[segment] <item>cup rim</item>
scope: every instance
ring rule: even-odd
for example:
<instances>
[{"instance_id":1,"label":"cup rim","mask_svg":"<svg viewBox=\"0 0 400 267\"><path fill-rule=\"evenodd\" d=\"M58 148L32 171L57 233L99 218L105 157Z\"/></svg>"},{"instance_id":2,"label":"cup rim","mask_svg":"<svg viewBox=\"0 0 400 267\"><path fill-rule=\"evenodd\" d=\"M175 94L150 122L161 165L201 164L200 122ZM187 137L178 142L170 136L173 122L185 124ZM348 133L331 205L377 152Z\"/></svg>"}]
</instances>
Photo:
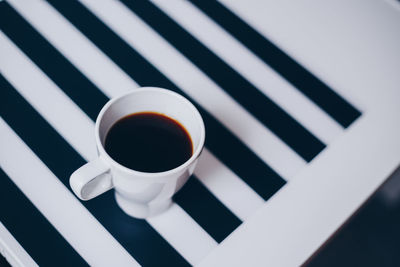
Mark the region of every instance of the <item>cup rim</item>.
<instances>
[{"instance_id":1,"label":"cup rim","mask_svg":"<svg viewBox=\"0 0 400 267\"><path fill-rule=\"evenodd\" d=\"M198 158L204 147L205 139L205 127L203 119L200 113L196 107L188 99L181 95L173 91L164 88L156 87L140 87L116 97L112 98L104 105L96 119L95 128L95 135L98 151L99 149L99 156L105 158L107 163L108 163L119 169L131 174L140 175L138 176L155 177L167 176L170 174L176 173L187 168L190 164ZM116 161L108 154L103 145L100 139L100 124L104 116L107 111L113 104L119 100L132 94L136 94L145 91L152 91L159 92L171 95L178 98L189 106L193 111L196 117L198 117L198 121L200 125L200 131L201 131L199 143L192 155L189 159L182 164L172 169L166 171L158 172L145 172L134 170L124 166Z\"/></svg>"}]
</instances>

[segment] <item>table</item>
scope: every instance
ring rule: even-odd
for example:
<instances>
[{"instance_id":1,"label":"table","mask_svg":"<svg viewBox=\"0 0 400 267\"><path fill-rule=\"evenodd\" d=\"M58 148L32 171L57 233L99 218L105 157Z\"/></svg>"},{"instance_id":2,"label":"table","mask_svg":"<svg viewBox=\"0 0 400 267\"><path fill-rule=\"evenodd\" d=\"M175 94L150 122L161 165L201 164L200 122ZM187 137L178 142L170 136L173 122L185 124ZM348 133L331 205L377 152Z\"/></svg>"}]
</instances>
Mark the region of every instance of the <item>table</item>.
<instances>
[{"instance_id":1,"label":"table","mask_svg":"<svg viewBox=\"0 0 400 267\"><path fill-rule=\"evenodd\" d=\"M296 266L305 262L385 180L400 163L400 128L398 100L400 96L400 8L396 1L337 1L326 3L303 1L168 1L40 1L0 1L0 108L0 160L1 170L0 251L12 264L24 266L79 266L83 265L104 266L188 266ZM131 218L118 209L111 191L89 202L81 202L73 194L68 184L69 175L85 162L95 158L94 122L101 107L111 98L141 86L157 86L177 91L191 100L199 109L205 121L207 134L206 145L194 175L176 196L172 208L161 215L144 220Z\"/></svg>"}]
</instances>

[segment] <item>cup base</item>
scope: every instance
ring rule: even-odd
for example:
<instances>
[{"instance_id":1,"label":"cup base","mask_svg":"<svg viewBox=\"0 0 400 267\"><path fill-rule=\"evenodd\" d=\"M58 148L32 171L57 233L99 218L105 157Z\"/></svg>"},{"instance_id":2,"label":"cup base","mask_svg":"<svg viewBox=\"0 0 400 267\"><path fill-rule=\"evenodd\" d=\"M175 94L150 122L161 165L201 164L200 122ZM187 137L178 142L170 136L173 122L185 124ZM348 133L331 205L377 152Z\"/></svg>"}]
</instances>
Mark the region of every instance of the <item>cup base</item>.
<instances>
[{"instance_id":1,"label":"cup base","mask_svg":"<svg viewBox=\"0 0 400 267\"><path fill-rule=\"evenodd\" d=\"M172 203L171 199L157 204L140 203L130 200L132 199L127 199L120 195L121 194L116 193L115 195L116 201L120 208L127 214L132 217L134 217L140 219L144 219L150 217L155 216L165 211L170 207Z\"/></svg>"}]
</instances>

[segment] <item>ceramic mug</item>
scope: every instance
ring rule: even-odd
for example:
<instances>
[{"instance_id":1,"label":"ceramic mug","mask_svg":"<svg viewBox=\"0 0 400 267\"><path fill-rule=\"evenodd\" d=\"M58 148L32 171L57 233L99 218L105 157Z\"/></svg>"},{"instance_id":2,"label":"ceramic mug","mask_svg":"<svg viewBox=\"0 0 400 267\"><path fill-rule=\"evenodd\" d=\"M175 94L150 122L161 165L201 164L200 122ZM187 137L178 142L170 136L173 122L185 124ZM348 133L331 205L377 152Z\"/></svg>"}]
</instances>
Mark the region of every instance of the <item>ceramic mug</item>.
<instances>
[{"instance_id":1,"label":"ceramic mug","mask_svg":"<svg viewBox=\"0 0 400 267\"><path fill-rule=\"evenodd\" d=\"M172 197L185 183L192 174L203 147L205 139L205 128L201 115L192 103L182 96L172 91L154 87L144 87L132 91L109 101L102 109L97 118L95 126L95 136L98 153L98 158L85 164L73 173L70 178L70 185L76 195L83 200L89 200L109 190L114 188L116 200L121 209L133 217L144 218L158 214L167 209L172 203ZM155 112L163 114L180 122L188 132L193 144L193 154L185 163L173 169L157 173L142 172L127 168L116 161L107 153L104 147L105 139L108 132L115 122L127 115L140 112Z\"/></svg>"}]
</instances>

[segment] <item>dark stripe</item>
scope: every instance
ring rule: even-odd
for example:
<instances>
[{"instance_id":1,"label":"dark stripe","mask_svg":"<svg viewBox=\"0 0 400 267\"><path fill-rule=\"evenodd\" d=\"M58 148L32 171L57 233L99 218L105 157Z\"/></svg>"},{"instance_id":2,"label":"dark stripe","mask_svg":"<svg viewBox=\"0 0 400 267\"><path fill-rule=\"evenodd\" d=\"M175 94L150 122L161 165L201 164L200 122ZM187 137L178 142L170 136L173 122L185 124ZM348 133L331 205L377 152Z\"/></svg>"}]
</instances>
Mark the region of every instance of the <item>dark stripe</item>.
<instances>
[{"instance_id":1,"label":"dark stripe","mask_svg":"<svg viewBox=\"0 0 400 267\"><path fill-rule=\"evenodd\" d=\"M204 229L208 229L208 233L218 242L222 241L240 225L241 221L221 203L202 185L196 177L191 177L182 189L174 196L174 200L194 218L196 222L200 224Z\"/></svg>"},{"instance_id":2,"label":"dark stripe","mask_svg":"<svg viewBox=\"0 0 400 267\"><path fill-rule=\"evenodd\" d=\"M8 262L3 256L0 252L0 266L5 267L11 267L11 266Z\"/></svg>"},{"instance_id":3,"label":"dark stripe","mask_svg":"<svg viewBox=\"0 0 400 267\"><path fill-rule=\"evenodd\" d=\"M217 157L240 177L261 196L265 199L269 198L285 184L284 180L258 157L235 136L209 113L187 95L147 61L136 51L132 48L105 25L95 16L79 3L72 1L51 1L51 4L100 49L127 73L132 78L142 86L157 86L167 88L175 91L183 95L196 105L202 116L205 122L207 135L206 141L206 145Z\"/></svg>"},{"instance_id":4,"label":"dark stripe","mask_svg":"<svg viewBox=\"0 0 400 267\"><path fill-rule=\"evenodd\" d=\"M69 71L69 79L74 80L80 86L79 82L83 81L79 79L81 74L77 75L78 71L72 68L65 58L60 59L55 61L47 55L45 51L38 50L34 52L39 54L35 54L36 56L32 58L35 63L42 58L48 58L45 62L41 62L43 68L46 69L52 68L55 79L62 79L63 73L65 70ZM25 22L18 21L18 26L24 26L25 31L14 31L12 36L16 39L18 39L20 34L25 34L28 36L34 36L34 41L40 40L40 45L45 45L47 50L51 51L55 49L50 44L31 28L28 28ZM196 184L193 189L199 196L202 195L204 199L208 199L210 205L213 201L213 206L218 209L227 209L215 198L212 195L208 190L201 190L200 185ZM77 102L80 102L82 107L86 110L92 109L97 104L94 99L88 103L88 99L82 98ZM233 230L228 226L232 225L236 225L238 219L234 216L226 217L232 220L231 224L221 225L227 229L221 229L222 235ZM207 232L213 234L214 229L220 229L218 220L214 220L215 226L210 223L202 225ZM103 94L103 99L96 99L106 103L107 99ZM27 48L21 42L20 46L23 50ZM191 211L190 209L186 211L191 215ZM31 42L27 45L38 44ZM54 56L54 52L49 54ZM190 202L186 205L190 207ZM92 89L96 90L98 89L94 88ZM187 200L191 202L191 199ZM73 100L77 97L76 95ZM84 84L82 84L83 89Z\"/></svg>"},{"instance_id":5,"label":"dark stripe","mask_svg":"<svg viewBox=\"0 0 400 267\"><path fill-rule=\"evenodd\" d=\"M345 128L361 115L359 111L315 76L290 57L271 42L251 27L245 22L219 2L214 0L190 0L190 1L231 34L239 41L253 52L278 73L304 94Z\"/></svg>"},{"instance_id":6,"label":"dark stripe","mask_svg":"<svg viewBox=\"0 0 400 267\"><path fill-rule=\"evenodd\" d=\"M4 3L0 10L1 14L1 28L6 34L26 55L32 59L35 63L48 77L52 79L57 86L63 89L66 94L75 101L78 106L87 113L89 117L95 120L99 112L108 99L102 92L81 73L60 53L37 32L17 13L10 7L8 3ZM89 101L92 105L86 105Z\"/></svg>"},{"instance_id":7,"label":"dark stripe","mask_svg":"<svg viewBox=\"0 0 400 267\"><path fill-rule=\"evenodd\" d=\"M0 220L8 230L39 266L89 266L84 260L61 235L47 220L31 202L27 198L0 168L0 202L1 209L0 216ZM22 168L24 163L21 163Z\"/></svg>"},{"instance_id":8,"label":"dark stripe","mask_svg":"<svg viewBox=\"0 0 400 267\"><path fill-rule=\"evenodd\" d=\"M153 4L148 1L129 1L123 0L122 2L162 36L195 64L238 102L254 115L260 121L302 157L307 161L311 161L325 146L324 144L309 132L300 124L291 117L283 110L227 64L174 21Z\"/></svg>"},{"instance_id":9,"label":"dark stripe","mask_svg":"<svg viewBox=\"0 0 400 267\"><path fill-rule=\"evenodd\" d=\"M4 119L34 152L60 180L69 190L69 177L73 171L86 163L84 159L22 98L1 75L0 78L0 114ZM124 213L117 205L112 191L108 192L90 201L82 203L140 264L147 266L157 266L162 262L166 262L172 266L187 266L188 264L146 221L132 218ZM85 235L84 230L81 235Z\"/></svg>"}]
</instances>

